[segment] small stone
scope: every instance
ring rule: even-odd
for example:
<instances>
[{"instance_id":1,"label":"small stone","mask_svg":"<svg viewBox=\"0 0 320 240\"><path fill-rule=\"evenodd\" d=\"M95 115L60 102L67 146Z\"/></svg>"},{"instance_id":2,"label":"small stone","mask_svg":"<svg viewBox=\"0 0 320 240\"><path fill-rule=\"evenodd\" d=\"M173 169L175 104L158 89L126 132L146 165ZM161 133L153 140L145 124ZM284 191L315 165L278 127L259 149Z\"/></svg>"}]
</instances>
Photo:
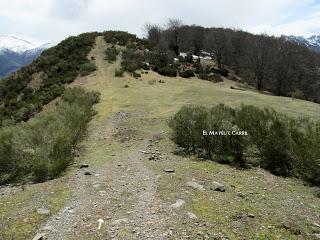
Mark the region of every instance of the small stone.
<instances>
[{"instance_id":1,"label":"small stone","mask_svg":"<svg viewBox=\"0 0 320 240\"><path fill-rule=\"evenodd\" d=\"M190 219L197 219L197 217L194 213L190 212L188 212L187 215Z\"/></svg>"},{"instance_id":2,"label":"small stone","mask_svg":"<svg viewBox=\"0 0 320 240\"><path fill-rule=\"evenodd\" d=\"M317 239L320 239L320 233L316 233L312 235Z\"/></svg>"},{"instance_id":3,"label":"small stone","mask_svg":"<svg viewBox=\"0 0 320 240\"><path fill-rule=\"evenodd\" d=\"M245 196L242 192L237 192L237 196L241 197L242 198L246 197Z\"/></svg>"},{"instance_id":4,"label":"small stone","mask_svg":"<svg viewBox=\"0 0 320 240\"><path fill-rule=\"evenodd\" d=\"M218 182L216 182L214 181L210 187L211 190L216 191L225 192L225 186L222 184Z\"/></svg>"},{"instance_id":5,"label":"small stone","mask_svg":"<svg viewBox=\"0 0 320 240\"><path fill-rule=\"evenodd\" d=\"M101 196L105 196L107 192L105 191L99 191L99 195Z\"/></svg>"},{"instance_id":6,"label":"small stone","mask_svg":"<svg viewBox=\"0 0 320 240\"><path fill-rule=\"evenodd\" d=\"M87 164L82 164L80 167L80 169L84 168L88 168L90 166Z\"/></svg>"},{"instance_id":7,"label":"small stone","mask_svg":"<svg viewBox=\"0 0 320 240\"><path fill-rule=\"evenodd\" d=\"M163 171L167 173L174 173L176 171L173 169L164 169Z\"/></svg>"},{"instance_id":8,"label":"small stone","mask_svg":"<svg viewBox=\"0 0 320 240\"><path fill-rule=\"evenodd\" d=\"M69 209L68 212L69 214L73 214L74 212L74 210L73 209Z\"/></svg>"},{"instance_id":9,"label":"small stone","mask_svg":"<svg viewBox=\"0 0 320 240\"><path fill-rule=\"evenodd\" d=\"M204 189L205 191L204 186L201 185L196 182L192 181L190 181L186 183L186 185L193 188L197 190L204 191Z\"/></svg>"},{"instance_id":10,"label":"small stone","mask_svg":"<svg viewBox=\"0 0 320 240\"><path fill-rule=\"evenodd\" d=\"M127 223L128 221L128 219L126 218L122 218L124 219L118 219L111 223L113 224L110 225L118 225L123 223Z\"/></svg>"},{"instance_id":11,"label":"small stone","mask_svg":"<svg viewBox=\"0 0 320 240\"><path fill-rule=\"evenodd\" d=\"M49 215L50 214L50 210L43 208L39 208L38 210L37 208L37 213L41 215Z\"/></svg>"},{"instance_id":12,"label":"small stone","mask_svg":"<svg viewBox=\"0 0 320 240\"><path fill-rule=\"evenodd\" d=\"M89 172L87 171L83 174L89 176L89 175L93 175Z\"/></svg>"},{"instance_id":13,"label":"small stone","mask_svg":"<svg viewBox=\"0 0 320 240\"><path fill-rule=\"evenodd\" d=\"M52 226L45 226L45 228L44 226L42 230L45 231L52 231L53 230Z\"/></svg>"},{"instance_id":14,"label":"small stone","mask_svg":"<svg viewBox=\"0 0 320 240\"><path fill-rule=\"evenodd\" d=\"M178 209L184 206L185 205L185 201L181 199L179 199L175 202L177 203L172 204L171 207L175 209Z\"/></svg>"},{"instance_id":15,"label":"small stone","mask_svg":"<svg viewBox=\"0 0 320 240\"><path fill-rule=\"evenodd\" d=\"M255 215L251 213L250 214L249 212L248 217L253 218L255 217Z\"/></svg>"},{"instance_id":16,"label":"small stone","mask_svg":"<svg viewBox=\"0 0 320 240\"><path fill-rule=\"evenodd\" d=\"M320 225L317 223L313 223L314 226L320 228Z\"/></svg>"},{"instance_id":17,"label":"small stone","mask_svg":"<svg viewBox=\"0 0 320 240\"><path fill-rule=\"evenodd\" d=\"M45 238L44 239L45 235L44 233L37 233L36 236L31 240L44 240Z\"/></svg>"}]
</instances>

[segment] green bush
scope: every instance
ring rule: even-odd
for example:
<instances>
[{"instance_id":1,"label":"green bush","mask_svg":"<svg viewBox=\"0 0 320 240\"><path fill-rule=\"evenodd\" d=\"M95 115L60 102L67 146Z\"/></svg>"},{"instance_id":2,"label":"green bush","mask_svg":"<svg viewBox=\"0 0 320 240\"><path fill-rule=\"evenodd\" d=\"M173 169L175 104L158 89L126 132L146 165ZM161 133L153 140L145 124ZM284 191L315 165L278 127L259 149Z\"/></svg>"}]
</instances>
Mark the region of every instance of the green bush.
<instances>
[{"instance_id":1,"label":"green bush","mask_svg":"<svg viewBox=\"0 0 320 240\"><path fill-rule=\"evenodd\" d=\"M219 69L218 70L218 74L219 74L224 77L228 77L229 75L229 71L227 69L223 68Z\"/></svg>"},{"instance_id":2,"label":"green bush","mask_svg":"<svg viewBox=\"0 0 320 240\"><path fill-rule=\"evenodd\" d=\"M303 91L302 91L298 89L295 90L289 93L289 96L295 99L305 99L305 97Z\"/></svg>"},{"instance_id":3,"label":"green bush","mask_svg":"<svg viewBox=\"0 0 320 240\"><path fill-rule=\"evenodd\" d=\"M161 75L171 77L176 77L177 75L177 69L172 66L168 66L161 68L156 71Z\"/></svg>"},{"instance_id":4,"label":"green bush","mask_svg":"<svg viewBox=\"0 0 320 240\"><path fill-rule=\"evenodd\" d=\"M123 77L124 75L124 71L121 69L116 69L115 72L115 77Z\"/></svg>"},{"instance_id":5,"label":"green bush","mask_svg":"<svg viewBox=\"0 0 320 240\"><path fill-rule=\"evenodd\" d=\"M194 71L190 69L186 69L188 70L182 71L180 72L179 75L180 76L184 78L187 78L194 77Z\"/></svg>"},{"instance_id":6,"label":"green bush","mask_svg":"<svg viewBox=\"0 0 320 240\"><path fill-rule=\"evenodd\" d=\"M118 55L120 51L113 46L114 47L107 48L105 51L105 55L106 55L105 59L108 60L109 63L111 63L115 61L116 61Z\"/></svg>"},{"instance_id":7,"label":"green bush","mask_svg":"<svg viewBox=\"0 0 320 240\"><path fill-rule=\"evenodd\" d=\"M206 156L207 158L221 162L225 162L241 166L245 166L245 160L244 153L247 143L245 136L237 135L238 136L228 135L228 132L239 131L238 127L234 124L236 112L232 109L223 105L219 105L210 109L194 106L184 107L170 120L169 125L174 131L174 139L177 144L185 149L188 153L195 152L193 153L200 152ZM211 131L222 132L224 133L220 135L211 135ZM209 135L204 135L204 131L208 134Z\"/></svg>"},{"instance_id":8,"label":"green bush","mask_svg":"<svg viewBox=\"0 0 320 240\"><path fill-rule=\"evenodd\" d=\"M104 32L103 33L104 39L107 43L114 44L118 44L122 46L124 46L128 44L129 42L133 42L138 40L136 36L136 35L128 33L129 32L119 31L106 31Z\"/></svg>"},{"instance_id":9,"label":"green bush","mask_svg":"<svg viewBox=\"0 0 320 240\"><path fill-rule=\"evenodd\" d=\"M201 72L198 77L203 80L207 80L215 83L223 81L223 79L222 79L220 74L210 73Z\"/></svg>"},{"instance_id":10,"label":"green bush","mask_svg":"<svg viewBox=\"0 0 320 240\"><path fill-rule=\"evenodd\" d=\"M4 183L22 178L28 175L32 175L35 181L44 181L55 177L61 174L68 166L72 158L72 153L79 141L83 136L86 130L87 124L95 113L92 106L99 101L99 94L95 92L88 92L78 87L76 88L68 88L65 92L56 106L51 112L43 113L33 118L27 122L19 124L15 126L3 127L0 131L0 163L2 167L0 173L0 183Z\"/></svg>"},{"instance_id":11,"label":"green bush","mask_svg":"<svg viewBox=\"0 0 320 240\"><path fill-rule=\"evenodd\" d=\"M85 63L80 66L80 75L83 76L89 75L90 73L96 70L96 66L93 64L89 62L87 63Z\"/></svg>"},{"instance_id":12,"label":"green bush","mask_svg":"<svg viewBox=\"0 0 320 240\"><path fill-rule=\"evenodd\" d=\"M238 109L234 109L221 105L210 108L197 107L193 106L184 107L170 120L169 125L174 130L174 141L188 153L199 153L203 154L210 159L240 166L245 166L250 162L254 162L258 165L274 174L284 176L293 176L301 178L313 184L320 185L320 149L318 146L320 139L320 122L313 122L308 119L297 119L291 118L284 114L279 113L272 109L260 109L256 107L243 105ZM233 131L238 132L246 131L248 135L236 135L210 136L210 130L221 131ZM203 136L202 131L207 130L208 136ZM245 156L252 156L250 160Z\"/></svg>"},{"instance_id":13,"label":"green bush","mask_svg":"<svg viewBox=\"0 0 320 240\"><path fill-rule=\"evenodd\" d=\"M123 52L122 56L122 60L121 65L123 70L131 73L135 72L137 70L142 68L144 64L144 60L145 58L143 54L131 48L126 48Z\"/></svg>"}]
</instances>

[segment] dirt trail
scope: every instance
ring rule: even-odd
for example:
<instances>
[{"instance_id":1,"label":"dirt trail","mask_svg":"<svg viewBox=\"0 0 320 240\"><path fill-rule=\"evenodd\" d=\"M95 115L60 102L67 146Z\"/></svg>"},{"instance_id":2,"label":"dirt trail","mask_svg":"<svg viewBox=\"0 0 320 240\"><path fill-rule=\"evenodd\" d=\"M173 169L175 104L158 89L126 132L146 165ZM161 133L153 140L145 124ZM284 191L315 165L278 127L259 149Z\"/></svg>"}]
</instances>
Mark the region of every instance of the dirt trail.
<instances>
[{"instance_id":1,"label":"dirt trail","mask_svg":"<svg viewBox=\"0 0 320 240\"><path fill-rule=\"evenodd\" d=\"M105 159L100 159L99 165L88 162L89 168L79 170L68 184L72 186L73 191L70 199L62 210L57 215L51 216L38 232L45 230L47 238L52 240L65 239L170 239L170 230L167 225L170 217L170 208L167 203L163 203L156 195L157 189L157 175L143 163L142 158L149 139L132 141L129 145L122 144L120 150L113 152L105 152L116 141L115 136L119 135L119 130L123 124L137 113L131 113L119 112L111 114L107 119L101 118L94 119L94 126L89 129L88 140L81 159L86 159L86 156L101 156ZM95 47L91 53L94 57L98 69L96 75L87 77L83 82L79 79L78 84L101 79L107 80L113 76L117 63L106 67L103 53L106 46L102 38L98 37ZM105 220L98 231L98 219ZM102 155L96 154L97 149L105 151ZM101 104L106 104L102 100Z\"/></svg>"}]
</instances>

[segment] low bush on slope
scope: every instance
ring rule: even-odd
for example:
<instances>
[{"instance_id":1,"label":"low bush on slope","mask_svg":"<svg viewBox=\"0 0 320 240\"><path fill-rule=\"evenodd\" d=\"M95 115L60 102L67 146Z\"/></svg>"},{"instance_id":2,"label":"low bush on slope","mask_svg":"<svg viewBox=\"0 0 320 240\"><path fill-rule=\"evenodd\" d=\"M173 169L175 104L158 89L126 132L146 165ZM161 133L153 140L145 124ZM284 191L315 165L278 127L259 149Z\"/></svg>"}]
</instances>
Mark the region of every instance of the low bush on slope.
<instances>
[{"instance_id":1,"label":"low bush on slope","mask_svg":"<svg viewBox=\"0 0 320 240\"><path fill-rule=\"evenodd\" d=\"M0 126L10 123L14 123L27 120L37 112L41 110L42 106L46 104L63 93L65 84L71 83L78 75L86 75L95 70L97 68L86 58L92 47L99 33L85 33L75 37L69 37L57 45L43 52L40 57L31 64L21 69L15 73L0 81ZM37 88L32 88L29 83L31 82L34 75L41 73L41 85Z\"/></svg>"},{"instance_id":2,"label":"low bush on slope","mask_svg":"<svg viewBox=\"0 0 320 240\"><path fill-rule=\"evenodd\" d=\"M124 46L131 42L137 41L138 40L136 36L136 35L123 31L106 31L102 33L104 38L105 42L111 44L119 44L120 46Z\"/></svg>"},{"instance_id":3,"label":"low bush on slope","mask_svg":"<svg viewBox=\"0 0 320 240\"><path fill-rule=\"evenodd\" d=\"M119 53L119 50L117 49L113 46L114 47L107 48L105 51L105 55L106 55L105 59L108 60L109 63L111 63L115 61L116 61L116 59Z\"/></svg>"},{"instance_id":4,"label":"low bush on slope","mask_svg":"<svg viewBox=\"0 0 320 240\"><path fill-rule=\"evenodd\" d=\"M72 88L66 90L61 99L57 104L53 111L41 114L37 116L25 123L20 123L14 126L4 127L0 130L0 183L12 181L28 175L36 181L44 181L56 177L67 168L72 158L72 153L79 141L86 131L87 124L95 113L92 106L99 101L99 94L96 92L87 92L80 88Z\"/></svg>"},{"instance_id":5,"label":"low bush on slope","mask_svg":"<svg viewBox=\"0 0 320 240\"><path fill-rule=\"evenodd\" d=\"M320 122L313 122L306 118L300 119L294 119L284 114L279 113L272 109L260 109L256 107L243 105L238 109L234 109L223 105L219 105L211 108L207 108L196 106L188 106L184 107L170 120L169 125L174 130L174 141L189 153L195 153L200 154L209 159L244 167L250 162L257 164L275 174L283 176L293 176L298 177L320 186L320 148L317 146L320 141ZM240 134L243 131L247 131L247 135Z\"/></svg>"}]
</instances>

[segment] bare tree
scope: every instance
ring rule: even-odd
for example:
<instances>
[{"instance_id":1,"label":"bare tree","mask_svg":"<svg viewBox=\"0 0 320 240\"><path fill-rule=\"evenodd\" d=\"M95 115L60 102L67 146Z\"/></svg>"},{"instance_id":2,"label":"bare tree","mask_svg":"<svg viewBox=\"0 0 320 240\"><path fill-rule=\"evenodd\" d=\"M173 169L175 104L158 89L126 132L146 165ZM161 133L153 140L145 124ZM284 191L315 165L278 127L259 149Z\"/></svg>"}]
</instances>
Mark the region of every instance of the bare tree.
<instances>
[{"instance_id":1,"label":"bare tree","mask_svg":"<svg viewBox=\"0 0 320 240\"><path fill-rule=\"evenodd\" d=\"M214 53L218 66L218 68L222 69L222 64L223 58L227 48L227 41L224 30L222 29L210 29L206 37L205 43L206 47L209 51Z\"/></svg>"},{"instance_id":2,"label":"bare tree","mask_svg":"<svg viewBox=\"0 0 320 240\"><path fill-rule=\"evenodd\" d=\"M254 79L256 86L257 90L259 90L259 91L263 89L263 82L268 72L270 65L270 60L271 60L269 55L270 51L270 38L264 35L260 35L253 38L255 39L251 38L251 42L252 43L247 46L249 47L247 56L248 56L250 64L249 64L248 68L252 69L252 71L254 74Z\"/></svg>"},{"instance_id":3,"label":"bare tree","mask_svg":"<svg viewBox=\"0 0 320 240\"><path fill-rule=\"evenodd\" d=\"M169 48L174 51L175 55L179 55L180 50L179 45L179 40L181 29L181 28L183 25L182 21L179 19L174 19L170 18L165 25L166 29L166 32L168 40Z\"/></svg>"},{"instance_id":4,"label":"bare tree","mask_svg":"<svg viewBox=\"0 0 320 240\"><path fill-rule=\"evenodd\" d=\"M161 38L162 30L160 26L156 24L152 24L148 23L143 26L143 30L146 36L146 38L156 45L159 44Z\"/></svg>"}]
</instances>

